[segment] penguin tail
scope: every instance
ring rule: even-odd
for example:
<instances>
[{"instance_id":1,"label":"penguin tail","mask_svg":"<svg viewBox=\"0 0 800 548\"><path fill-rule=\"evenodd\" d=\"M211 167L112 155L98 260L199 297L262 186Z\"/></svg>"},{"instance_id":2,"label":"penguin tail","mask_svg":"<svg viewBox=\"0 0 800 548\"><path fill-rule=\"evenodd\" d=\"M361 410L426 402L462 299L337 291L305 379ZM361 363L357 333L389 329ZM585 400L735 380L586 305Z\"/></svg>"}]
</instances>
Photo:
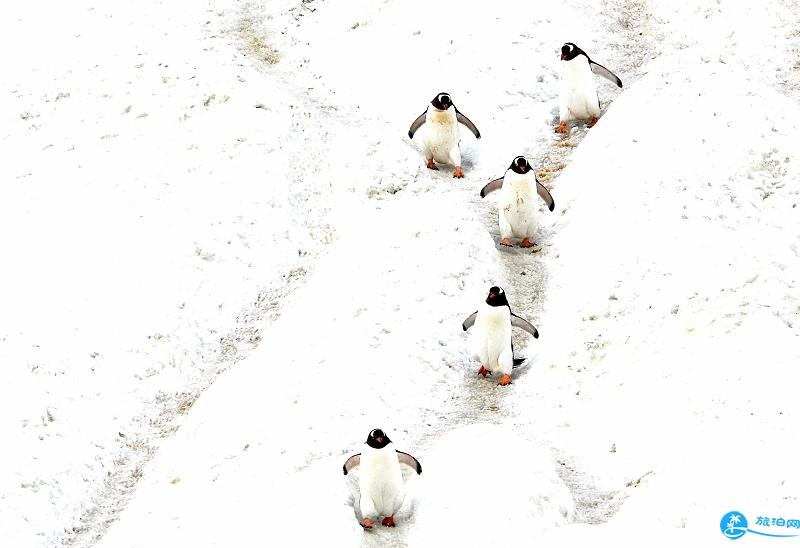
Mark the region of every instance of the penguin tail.
<instances>
[{"instance_id":1,"label":"penguin tail","mask_svg":"<svg viewBox=\"0 0 800 548\"><path fill-rule=\"evenodd\" d=\"M513 368L516 368L522 365L527 359L528 358L514 358L513 361Z\"/></svg>"}]
</instances>

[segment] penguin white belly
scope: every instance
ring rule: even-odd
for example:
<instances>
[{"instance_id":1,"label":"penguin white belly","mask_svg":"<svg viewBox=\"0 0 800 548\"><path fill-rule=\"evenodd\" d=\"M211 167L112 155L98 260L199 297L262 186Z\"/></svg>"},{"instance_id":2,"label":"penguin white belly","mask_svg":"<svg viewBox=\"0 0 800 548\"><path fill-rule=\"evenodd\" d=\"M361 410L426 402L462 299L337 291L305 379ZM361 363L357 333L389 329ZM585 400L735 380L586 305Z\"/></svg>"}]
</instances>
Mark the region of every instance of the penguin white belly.
<instances>
[{"instance_id":1,"label":"penguin white belly","mask_svg":"<svg viewBox=\"0 0 800 548\"><path fill-rule=\"evenodd\" d=\"M511 354L511 335L510 312L507 306L494 307L484 304L479 311L475 324L475 355L483 366L492 371L497 371L510 374L513 361Z\"/></svg>"},{"instance_id":2,"label":"penguin white belly","mask_svg":"<svg viewBox=\"0 0 800 548\"><path fill-rule=\"evenodd\" d=\"M458 124L454 107L442 112L430 106L426 118L427 131L425 142L427 156L437 162L456 166L460 166L460 157L454 158L458 152L459 140Z\"/></svg>"},{"instance_id":3,"label":"penguin white belly","mask_svg":"<svg viewBox=\"0 0 800 548\"><path fill-rule=\"evenodd\" d=\"M532 238L535 225L536 202L538 195L535 189L535 177L532 172L522 175L509 171L506 175L498 207L500 218L501 237Z\"/></svg>"},{"instance_id":4,"label":"penguin white belly","mask_svg":"<svg viewBox=\"0 0 800 548\"><path fill-rule=\"evenodd\" d=\"M580 55L569 61L562 61L562 86L560 112L560 121L567 121L577 119L581 120L600 116L600 111L595 82L587 59Z\"/></svg>"},{"instance_id":5,"label":"penguin white belly","mask_svg":"<svg viewBox=\"0 0 800 548\"><path fill-rule=\"evenodd\" d=\"M363 517L382 517L393 516L401 506L405 496L401 470L396 451L390 447L375 449L367 446L361 454L359 484L361 501L360 506Z\"/></svg>"}]
</instances>

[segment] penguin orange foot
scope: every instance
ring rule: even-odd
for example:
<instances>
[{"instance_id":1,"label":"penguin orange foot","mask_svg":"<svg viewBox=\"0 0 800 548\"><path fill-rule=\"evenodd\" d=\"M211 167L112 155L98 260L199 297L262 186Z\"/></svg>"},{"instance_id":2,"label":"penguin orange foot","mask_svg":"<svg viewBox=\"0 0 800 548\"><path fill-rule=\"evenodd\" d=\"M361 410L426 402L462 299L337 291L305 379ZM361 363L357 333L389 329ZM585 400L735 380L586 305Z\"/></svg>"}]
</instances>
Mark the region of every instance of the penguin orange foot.
<instances>
[{"instance_id":1,"label":"penguin orange foot","mask_svg":"<svg viewBox=\"0 0 800 548\"><path fill-rule=\"evenodd\" d=\"M463 178L464 176L463 172L460 166L456 166L453 177L456 178Z\"/></svg>"},{"instance_id":2,"label":"penguin orange foot","mask_svg":"<svg viewBox=\"0 0 800 548\"><path fill-rule=\"evenodd\" d=\"M524 238L520 244L520 247L525 248L529 248L534 246L535 244L532 242L527 238Z\"/></svg>"},{"instance_id":3,"label":"penguin orange foot","mask_svg":"<svg viewBox=\"0 0 800 548\"><path fill-rule=\"evenodd\" d=\"M498 385L502 386L506 386L509 384L511 384L511 380L510 375L506 374L504 374L498 383Z\"/></svg>"},{"instance_id":4,"label":"penguin orange foot","mask_svg":"<svg viewBox=\"0 0 800 548\"><path fill-rule=\"evenodd\" d=\"M428 169L434 170L438 170L438 168L434 162L433 159L428 159L426 165Z\"/></svg>"},{"instance_id":5,"label":"penguin orange foot","mask_svg":"<svg viewBox=\"0 0 800 548\"><path fill-rule=\"evenodd\" d=\"M365 518L360 522L361 526L365 529L371 529L374 525L374 523L369 517Z\"/></svg>"},{"instance_id":6,"label":"penguin orange foot","mask_svg":"<svg viewBox=\"0 0 800 548\"><path fill-rule=\"evenodd\" d=\"M554 131L557 133L565 134L568 130L567 123L566 121L561 121Z\"/></svg>"},{"instance_id":7,"label":"penguin orange foot","mask_svg":"<svg viewBox=\"0 0 800 548\"><path fill-rule=\"evenodd\" d=\"M591 128L592 127L598 122L598 118L594 116L592 116L592 117L587 125L587 128Z\"/></svg>"},{"instance_id":8,"label":"penguin orange foot","mask_svg":"<svg viewBox=\"0 0 800 548\"><path fill-rule=\"evenodd\" d=\"M513 244L510 238L502 238L499 243L504 246L513 247Z\"/></svg>"},{"instance_id":9,"label":"penguin orange foot","mask_svg":"<svg viewBox=\"0 0 800 548\"><path fill-rule=\"evenodd\" d=\"M395 527L395 522L392 515L387 517L384 517L382 521L382 525L388 527Z\"/></svg>"},{"instance_id":10,"label":"penguin orange foot","mask_svg":"<svg viewBox=\"0 0 800 548\"><path fill-rule=\"evenodd\" d=\"M484 378L489 374L492 372L488 370L483 366L481 365L480 370L479 368L478 374L483 376Z\"/></svg>"}]
</instances>

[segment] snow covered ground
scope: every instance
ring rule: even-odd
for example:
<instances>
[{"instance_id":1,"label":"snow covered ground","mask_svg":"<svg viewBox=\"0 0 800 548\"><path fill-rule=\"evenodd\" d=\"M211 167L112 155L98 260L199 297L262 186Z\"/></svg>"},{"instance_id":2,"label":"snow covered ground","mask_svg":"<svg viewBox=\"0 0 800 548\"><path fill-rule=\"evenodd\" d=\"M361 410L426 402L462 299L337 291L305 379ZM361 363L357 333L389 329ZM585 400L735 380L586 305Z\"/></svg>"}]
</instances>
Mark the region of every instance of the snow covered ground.
<instances>
[{"instance_id":1,"label":"snow covered ground","mask_svg":"<svg viewBox=\"0 0 800 548\"><path fill-rule=\"evenodd\" d=\"M779 1L740 7L710 1L687 6L637 0L538 5L510 0L467 9L455 2L437 3L441 18L425 2L212 2L192 10L153 1L98 5L85 1L52 8L46 17L20 2L3 24L4 49L18 52L3 80L3 185L0 210L4 248L0 348L6 380L0 387L4 474L0 474L0 536L11 546L227 546L239 544L405 546L491 546L607 544L726 542L718 522L729 511L796 518L800 480L796 467L798 405L792 368L800 357L800 219L798 5ZM352 514L353 480L341 477L341 465L376 426L423 463L423 476L409 479L409 496L395 528L363 533ZM515 338L518 353L532 358L506 389L478 377L459 324L495 282L506 289L513 309L539 327L540 339ZM477 191L522 152L532 159L557 203L553 214L542 210L538 252L499 249L495 205ZM597 82L607 114L589 133L579 126L564 140L552 134L558 87L558 47L570 39L623 78L624 91ZM465 179L455 181L449 168L431 173L404 132L436 92L445 90L479 128L483 140L462 132Z\"/></svg>"},{"instance_id":2,"label":"snow covered ground","mask_svg":"<svg viewBox=\"0 0 800 548\"><path fill-rule=\"evenodd\" d=\"M107 505L106 495L135 484L145 461L216 374L258 342L263 322L279 313L286 294L305 276L312 258L334 237L327 224L329 186L321 176L328 152L323 139L281 140L289 131L306 131L297 97L244 64L233 46L239 33L226 34L228 48L217 34L243 22L239 11L199 9L189 14L182 7L133 3L52 5L43 17L38 6L18 3L4 20L4 50L18 53L8 58L3 83L3 194L0 203L4 255L0 354L4 368L0 426L4 441L1 536L12 545L52 545L75 527L81 533L81 519ZM302 173L294 158L308 154Z\"/></svg>"}]
</instances>

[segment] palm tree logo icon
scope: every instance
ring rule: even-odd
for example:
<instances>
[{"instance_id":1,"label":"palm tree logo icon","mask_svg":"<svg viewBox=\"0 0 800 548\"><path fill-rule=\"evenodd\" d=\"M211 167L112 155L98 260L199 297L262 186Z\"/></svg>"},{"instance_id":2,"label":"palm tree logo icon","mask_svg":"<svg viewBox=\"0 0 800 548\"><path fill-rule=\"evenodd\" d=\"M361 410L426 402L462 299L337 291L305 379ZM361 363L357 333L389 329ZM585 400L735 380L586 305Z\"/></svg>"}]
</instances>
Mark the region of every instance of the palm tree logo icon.
<instances>
[{"instance_id":1,"label":"palm tree logo icon","mask_svg":"<svg viewBox=\"0 0 800 548\"><path fill-rule=\"evenodd\" d=\"M734 540L743 536L747 531L748 526L746 518L741 512L731 511L724 515L720 523L722 533L728 538Z\"/></svg>"}]
</instances>

